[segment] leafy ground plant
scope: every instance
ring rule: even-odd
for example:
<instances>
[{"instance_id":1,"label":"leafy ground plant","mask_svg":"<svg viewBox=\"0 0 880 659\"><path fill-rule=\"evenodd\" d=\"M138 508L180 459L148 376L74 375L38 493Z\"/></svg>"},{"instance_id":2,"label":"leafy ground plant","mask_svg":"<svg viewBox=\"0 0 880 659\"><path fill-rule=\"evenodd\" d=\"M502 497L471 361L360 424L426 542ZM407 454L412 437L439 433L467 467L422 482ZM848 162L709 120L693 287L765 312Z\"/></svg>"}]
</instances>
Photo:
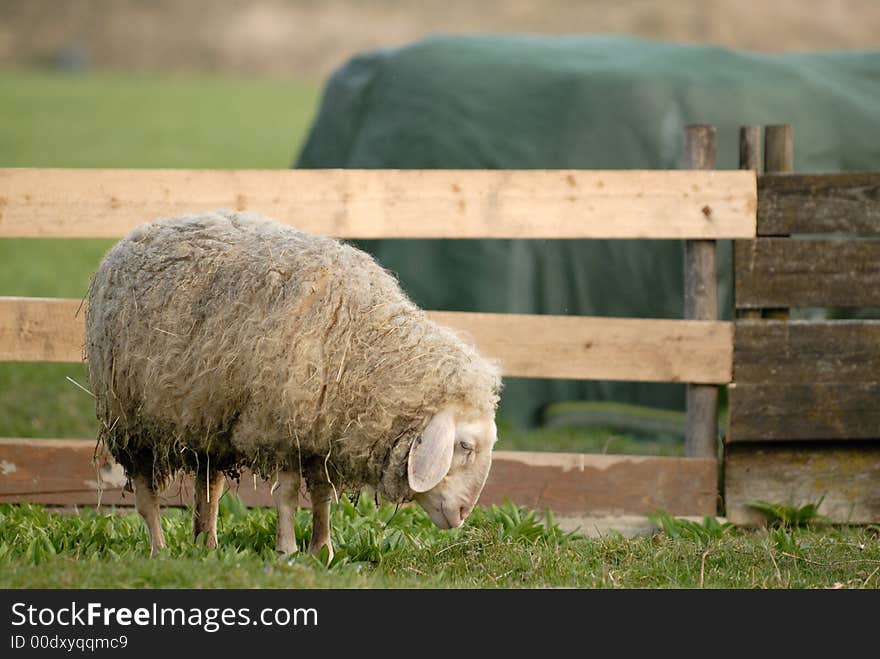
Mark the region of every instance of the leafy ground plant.
<instances>
[{"instance_id":1,"label":"leafy ground plant","mask_svg":"<svg viewBox=\"0 0 880 659\"><path fill-rule=\"evenodd\" d=\"M659 511L648 516L651 521L662 529L663 533L674 539L683 538L705 546L709 541L720 539L733 531L734 525L729 522L720 522L713 516L704 516L701 522L675 517L665 511Z\"/></svg>"},{"instance_id":2,"label":"leafy ground plant","mask_svg":"<svg viewBox=\"0 0 880 659\"><path fill-rule=\"evenodd\" d=\"M798 507L791 505L771 503L761 500L754 500L748 503L750 507L766 515L769 526L780 527L785 529L805 527L814 524L827 522L827 518L821 515L818 511L824 499L824 495L816 503L809 503Z\"/></svg>"}]
</instances>

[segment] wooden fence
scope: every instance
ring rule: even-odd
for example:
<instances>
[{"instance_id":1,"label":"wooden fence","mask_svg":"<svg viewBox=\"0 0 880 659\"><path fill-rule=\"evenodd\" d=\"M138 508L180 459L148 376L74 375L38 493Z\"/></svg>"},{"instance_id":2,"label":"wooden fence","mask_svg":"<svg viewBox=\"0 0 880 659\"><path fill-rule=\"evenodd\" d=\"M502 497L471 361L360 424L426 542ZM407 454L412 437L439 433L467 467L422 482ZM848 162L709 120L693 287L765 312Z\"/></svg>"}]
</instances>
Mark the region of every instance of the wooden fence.
<instances>
[{"instance_id":1,"label":"wooden fence","mask_svg":"<svg viewBox=\"0 0 880 659\"><path fill-rule=\"evenodd\" d=\"M790 127L767 128L765 175L760 177L757 239L736 241L734 248L735 307L734 376L729 392L729 426L725 444L724 481L726 512L731 521L741 524L759 523L763 518L748 504L755 499L796 506L823 501L819 511L834 522L877 523L880 517L880 320L792 320L791 308L880 306L880 173L792 175L793 143ZM742 165L757 169L760 157Z\"/></svg>"},{"instance_id":2,"label":"wooden fence","mask_svg":"<svg viewBox=\"0 0 880 659\"><path fill-rule=\"evenodd\" d=\"M743 308L792 304L787 298L760 298L784 287L751 286L758 299L747 302L749 275L758 282L779 249L787 260L792 252L758 236L758 219L778 234L794 230L783 221L808 201L823 219L825 230L840 230L835 215L852 205L853 180L802 176L793 187L777 177L757 179L755 171L708 171L714 164L714 129L694 126L688 130L686 171L577 171L325 170L245 171L0 169L0 238L120 238L146 219L219 208L252 209L307 231L345 238L640 238L686 240L686 319L677 320L432 312L434 319L470 334L483 352L501 360L505 376L600 379L690 383L687 458L496 451L492 472L480 503L500 502L505 496L526 507L549 508L561 514L645 514L661 508L677 515L716 514L719 501L716 401L717 387L737 380L731 392L731 441L727 443L726 484L738 488L734 509L739 516L744 494L756 486L743 473L754 473L752 452L737 448L756 438L741 430L752 413L745 397L748 388L779 368L763 360L762 351L778 351L780 360L788 348L764 347L771 333L747 340L737 325L715 319L715 239L737 239L737 264L750 263L750 269L737 268L737 304ZM95 440L0 439L0 500L64 504L132 503L124 494L122 469L95 447ZM0 361L80 362L83 342L81 300L0 297ZM247 504L269 505L268 487L244 475L236 489ZM864 380L832 392L867 404L877 385ZM191 487L184 478L165 490L165 503L188 503ZM759 351L758 365L734 374L734 359L752 352ZM867 376L871 366L851 363L844 367ZM802 252L801 262L819 262L816 250ZM839 359L809 373L837 370ZM819 335L801 340L818 347L825 339ZM877 226L860 217L859 230ZM850 346L874 336L859 333ZM773 328L772 321L749 321L753 324ZM844 341L845 330L831 340Z\"/></svg>"}]
</instances>

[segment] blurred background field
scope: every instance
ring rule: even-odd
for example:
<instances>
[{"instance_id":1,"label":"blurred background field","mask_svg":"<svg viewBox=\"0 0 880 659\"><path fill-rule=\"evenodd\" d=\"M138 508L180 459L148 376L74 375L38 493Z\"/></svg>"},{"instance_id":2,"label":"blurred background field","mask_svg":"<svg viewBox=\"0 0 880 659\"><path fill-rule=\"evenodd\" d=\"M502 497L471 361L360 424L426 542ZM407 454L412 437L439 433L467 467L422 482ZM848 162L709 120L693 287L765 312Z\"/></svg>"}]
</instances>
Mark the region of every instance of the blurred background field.
<instances>
[{"instance_id":1,"label":"blurred background field","mask_svg":"<svg viewBox=\"0 0 880 659\"><path fill-rule=\"evenodd\" d=\"M187 75L131 74L92 72L73 74L51 69L0 70L0 123L0 150L3 166L193 168L288 168L305 135L318 103L321 85L314 81Z\"/></svg>"},{"instance_id":2,"label":"blurred background field","mask_svg":"<svg viewBox=\"0 0 880 659\"><path fill-rule=\"evenodd\" d=\"M71 68L86 66L115 71L203 72L320 80L355 52L410 42L432 33L465 33L484 32L624 34L683 43L698 43L767 51L874 49L880 40L880 4L873 0L630 0L456 0L408 2L397 0L195 0L152 0L148 3L137 0L4 0L0 5L0 66L62 65Z\"/></svg>"}]
</instances>

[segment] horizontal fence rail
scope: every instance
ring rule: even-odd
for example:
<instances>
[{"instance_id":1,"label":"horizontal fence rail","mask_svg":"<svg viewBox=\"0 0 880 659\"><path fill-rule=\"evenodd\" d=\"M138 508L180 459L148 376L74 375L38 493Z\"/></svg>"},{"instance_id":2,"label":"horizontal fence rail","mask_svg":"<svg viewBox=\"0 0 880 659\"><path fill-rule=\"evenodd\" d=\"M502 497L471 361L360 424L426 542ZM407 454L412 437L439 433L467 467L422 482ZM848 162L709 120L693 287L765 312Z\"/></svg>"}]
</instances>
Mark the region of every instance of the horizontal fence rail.
<instances>
[{"instance_id":1,"label":"horizontal fence rail","mask_svg":"<svg viewBox=\"0 0 880 659\"><path fill-rule=\"evenodd\" d=\"M737 241L735 245L736 261L735 284L737 308L806 307L815 306L869 306L880 305L880 239L823 240L798 240L787 238L760 238L752 241Z\"/></svg>"},{"instance_id":2,"label":"horizontal fence rail","mask_svg":"<svg viewBox=\"0 0 880 659\"><path fill-rule=\"evenodd\" d=\"M572 379L594 379L675 382L728 383L732 377L733 323L720 321L701 321L453 312L427 312L431 318L470 337L484 354L499 360L506 376ZM0 297L0 361L31 361L80 362L83 356L85 302L70 299Z\"/></svg>"},{"instance_id":3,"label":"horizontal fence rail","mask_svg":"<svg viewBox=\"0 0 880 659\"><path fill-rule=\"evenodd\" d=\"M0 168L0 238L121 238L142 222L157 218L224 208L259 212L304 231L343 238L625 238L688 239L752 238L756 235L757 182L754 172L745 171L577 170L141 170Z\"/></svg>"},{"instance_id":4,"label":"horizontal fence rail","mask_svg":"<svg viewBox=\"0 0 880 659\"><path fill-rule=\"evenodd\" d=\"M815 383L860 382L880 381L880 320L848 320L818 321L796 320L788 321L763 320L759 321L741 321L736 324L734 350L734 379L743 382L784 386L811 382Z\"/></svg>"},{"instance_id":5,"label":"horizontal fence rail","mask_svg":"<svg viewBox=\"0 0 880 659\"><path fill-rule=\"evenodd\" d=\"M880 433L880 329L880 320L797 321L765 320L738 321L735 326L734 351L734 383L728 387L729 409L728 446L743 442L764 442L768 441L853 442L876 439Z\"/></svg>"},{"instance_id":6,"label":"horizontal fence rail","mask_svg":"<svg viewBox=\"0 0 880 659\"><path fill-rule=\"evenodd\" d=\"M758 234L763 236L784 235L796 233L862 232L869 233L880 233L880 172L859 172L855 173L763 175L758 178L759 203L758 208Z\"/></svg>"},{"instance_id":7,"label":"horizontal fence rail","mask_svg":"<svg viewBox=\"0 0 880 659\"><path fill-rule=\"evenodd\" d=\"M767 517L750 505L755 500L794 506L821 502L818 512L831 522L853 524L876 524L880 516L880 442L825 442L821 444L773 443L763 442L755 445L734 444L727 447L725 463L725 498L727 519L738 525L766 526Z\"/></svg>"},{"instance_id":8,"label":"horizontal fence rail","mask_svg":"<svg viewBox=\"0 0 880 659\"><path fill-rule=\"evenodd\" d=\"M676 515L703 515L715 513L717 492L717 464L711 459L507 451L494 451L490 475L479 501L481 505L501 504L506 498L533 509L550 509L559 514L579 514L585 511L598 515L649 514L661 509ZM126 480L123 470L103 449L97 449L95 440L14 439L0 439L0 503L23 501L61 505L93 505L99 502L109 505L134 505L134 494L123 492ZM272 506L271 483L256 479L246 469L238 483L228 482L246 505ZM193 497L192 478L179 475L164 491L161 502L166 505L190 505Z\"/></svg>"},{"instance_id":9,"label":"horizontal fence rail","mask_svg":"<svg viewBox=\"0 0 880 659\"><path fill-rule=\"evenodd\" d=\"M737 382L728 387L729 409L729 422L728 443L751 441L780 440L784 441L805 440L842 440L877 439L880 432L880 380L864 382L842 382L820 383L808 382L786 385Z\"/></svg>"}]
</instances>

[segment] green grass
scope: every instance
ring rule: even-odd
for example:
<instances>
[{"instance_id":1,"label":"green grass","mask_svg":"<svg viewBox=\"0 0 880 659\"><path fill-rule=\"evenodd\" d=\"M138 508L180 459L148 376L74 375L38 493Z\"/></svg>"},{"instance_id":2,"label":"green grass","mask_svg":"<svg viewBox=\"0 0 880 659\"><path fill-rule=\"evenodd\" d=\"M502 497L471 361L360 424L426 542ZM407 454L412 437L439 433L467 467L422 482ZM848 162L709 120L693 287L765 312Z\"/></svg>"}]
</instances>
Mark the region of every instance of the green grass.
<instances>
[{"instance_id":1,"label":"green grass","mask_svg":"<svg viewBox=\"0 0 880 659\"><path fill-rule=\"evenodd\" d=\"M660 515L661 532L631 539L616 535L595 539L561 532L551 519L540 521L534 515L509 504L475 511L462 528L448 532L436 529L417 505L396 510L388 504L378 508L366 497L354 504L344 501L333 507L333 531L336 554L329 566L305 553L279 557L274 550L275 513L267 509L247 510L229 494L221 501L220 550L210 551L191 540L189 515L183 510L165 511L163 521L168 547L158 559L150 559L145 527L137 515L87 512L77 515L53 513L37 505L0 505L0 587L146 588L247 587L338 587L541 588L552 587L631 588L876 588L880 582L880 528L804 528L743 531L709 520L702 524ZM307 511L299 511L295 524L301 546L310 534Z\"/></svg>"},{"instance_id":2,"label":"green grass","mask_svg":"<svg viewBox=\"0 0 880 659\"><path fill-rule=\"evenodd\" d=\"M96 74L68 74L7 71L0 74L0 166L155 168L287 168L293 162L317 107L321 85L315 82L191 77L167 77Z\"/></svg>"},{"instance_id":3,"label":"green grass","mask_svg":"<svg viewBox=\"0 0 880 659\"><path fill-rule=\"evenodd\" d=\"M648 437L621 432L613 428L598 426L590 426L584 427L575 425L565 426L543 427L536 429L523 429L507 423L502 418L499 427L499 440L498 449L509 450L540 450L610 454L684 456L684 445L682 440L663 436Z\"/></svg>"}]
</instances>

